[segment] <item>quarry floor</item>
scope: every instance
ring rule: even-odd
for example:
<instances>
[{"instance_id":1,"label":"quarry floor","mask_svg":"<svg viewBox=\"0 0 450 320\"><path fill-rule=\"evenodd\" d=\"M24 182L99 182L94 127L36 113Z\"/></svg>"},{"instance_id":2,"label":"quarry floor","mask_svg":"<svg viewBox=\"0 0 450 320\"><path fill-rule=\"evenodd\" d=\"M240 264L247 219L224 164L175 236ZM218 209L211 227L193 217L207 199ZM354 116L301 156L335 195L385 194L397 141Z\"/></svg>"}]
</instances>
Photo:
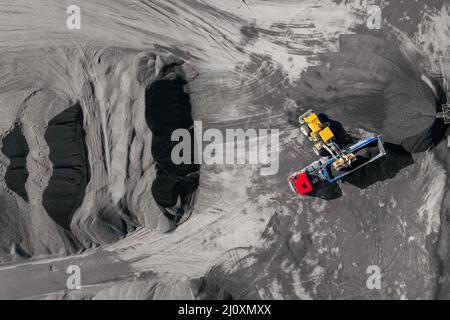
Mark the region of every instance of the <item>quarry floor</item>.
<instances>
[{"instance_id":1,"label":"quarry floor","mask_svg":"<svg viewBox=\"0 0 450 320\"><path fill-rule=\"evenodd\" d=\"M338 35L355 33L355 27L364 23L364 17L359 10L338 1L239 1L150 1L145 2L120 0L110 5L101 0L87 1L81 5L88 13L83 19L83 28L74 34L64 28L65 9L70 1L47 0L44 6L29 0L20 8L1 0L0 27L8 30L0 41L0 53L6 61L29 54L37 48L76 46L119 48L132 55L141 51L168 52L186 60L195 73L188 85L195 120L202 120L205 127L222 129L233 128L278 129L280 133L280 170L274 176L260 176L260 167L246 165L202 166L198 202L191 218L173 232L163 234L154 228L141 227L115 243L102 245L71 256L54 252L0 265L0 299L152 298L157 299L232 298L280 299L450 299L449 207L448 174L450 163L446 141L442 141L434 150L413 155L395 175L362 188L345 182L329 192L332 198L311 197L301 198L291 193L286 178L315 159L306 140L285 113L294 102L292 93L302 72L315 64L317 53L338 51ZM447 7L433 14L436 24L445 21L442 33L422 25L412 1L407 6L413 22L405 23L394 9L388 23L420 44L431 37L436 47L450 38ZM67 268L73 265L80 266L82 289L67 290ZM370 266L378 266L382 273L381 290L367 287ZM21 89L18 83L2 83L12 91ZM17 9L14 19L6 13ZM339 116L346 119L349 115L344 110ZM1 120L6 128L13 121ZM358 133L360 128L347 128Z\"/></svg>"}]
</instances>

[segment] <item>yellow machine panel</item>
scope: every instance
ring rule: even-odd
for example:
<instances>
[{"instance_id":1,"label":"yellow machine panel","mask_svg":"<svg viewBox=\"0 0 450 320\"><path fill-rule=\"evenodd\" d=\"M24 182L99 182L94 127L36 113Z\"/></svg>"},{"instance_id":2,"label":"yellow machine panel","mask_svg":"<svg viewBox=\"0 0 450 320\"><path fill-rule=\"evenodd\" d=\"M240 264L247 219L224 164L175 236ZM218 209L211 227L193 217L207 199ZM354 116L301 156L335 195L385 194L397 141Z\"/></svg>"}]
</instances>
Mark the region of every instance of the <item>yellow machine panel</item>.
<instances>
[{"instance_id":1,"label":"yellow machine panel","mask_svg":"<svg viewBox=\"0 0 450 320\"><path fill-rule=\"evenodd\" d=\"M326 142L334 137L334 135L330 128L328 127L326 127L326 128L320 131L319 134L323 141Z\"/></svg>"},{"instance_id":2,"label":"yellow machine panel","mask_svg":"<svg viewBox=\"0 0 450 320\"><path fill-rule=\"evenodd\" d=\"M313 113L309 116L304 118L305 122L309 125L310 129L314 132L316 132L320 131L321 127L321 123L316 113Z\"/></svg>"}]
</instances>

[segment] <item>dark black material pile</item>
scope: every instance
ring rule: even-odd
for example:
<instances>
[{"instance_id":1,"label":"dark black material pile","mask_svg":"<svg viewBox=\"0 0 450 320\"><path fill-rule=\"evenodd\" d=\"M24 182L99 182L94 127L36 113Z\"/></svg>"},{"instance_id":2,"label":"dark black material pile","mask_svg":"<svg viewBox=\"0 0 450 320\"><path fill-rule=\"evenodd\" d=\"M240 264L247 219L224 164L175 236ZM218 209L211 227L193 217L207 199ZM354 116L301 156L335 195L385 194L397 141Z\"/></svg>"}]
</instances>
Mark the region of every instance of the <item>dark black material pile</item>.
<instances>
[{"instance_id":1,"label":"dark black material pile","mask_svg":"<svg viewBox=\"0 0 450 320\"><path fill-rule=\"evenodd\" d=\"M85 134L83 128L83 115L81 107L78 104L65 110L51 120L45 133L45 139L48 144L50 151L49 157L53 165L53 172L48 185L43 195L43 205L49 215L55 222L66 230L70 230L70 225L72 217L75 212L82 203L85 195L85 191L89 180L89 166L87 156L87 149L85 143Z\"/></svg>"},{"instance_id":2,"label":"dark black material pile","mask_svg":"<svg viewBox=\"0 0 450 320\"><path fill-rule=\"evenodd\" d=\"M309 68L302 76L297 85L296 96L301 109L299 113L311 108L341 122L345 128L362 128L368 131L383 135L383 140L401 146L410 152L421 152L426 150L442 137L437 137L435 116L440 107L440 102L436 101L432 91L421 78L421 73L414 61L410 61L395 43L390 43L382 38L370 35L342 35L340 39L340 52L336 52L320 54L322 65Z\"/></svg>"},{"instance_id":3,"label":"dark black material pile","mask_svg":"<svg viewBox=\"0 0 450 320\"><path fill-rule=\"evenodd\" d=\"M29 152L29 148L20 126L16 126L2 141L2 152L9 158L10 162L5 175L5 180L7 187L16 193L26 201L28 201L28 197L25 185L29 174L26 165L26 158Z\"/></svg>"},{"instance_id":4,"label":"dark black material pile","mask_svg":"<svg viewBox=\"0 0 450 320\"><path fill-rule=\"evenodd\" d=\"M191 107L189 95L184 92L183 88L186 83L179 75L172 73L161 80L156 81L146 90L146 121L153 134L151 150L156 164L157 174L152 186L152 193L156 203L164 209L164 214L177 224L192 208L193 202L199 183L199 172L200 166L194 163L193 155L194 145L193 121L191 113ZM172 149L180 142L171 140L171 135L175 129L190 129L192 157L190 164L175 165L171 158Z\"/></svg>"}]
</instances>

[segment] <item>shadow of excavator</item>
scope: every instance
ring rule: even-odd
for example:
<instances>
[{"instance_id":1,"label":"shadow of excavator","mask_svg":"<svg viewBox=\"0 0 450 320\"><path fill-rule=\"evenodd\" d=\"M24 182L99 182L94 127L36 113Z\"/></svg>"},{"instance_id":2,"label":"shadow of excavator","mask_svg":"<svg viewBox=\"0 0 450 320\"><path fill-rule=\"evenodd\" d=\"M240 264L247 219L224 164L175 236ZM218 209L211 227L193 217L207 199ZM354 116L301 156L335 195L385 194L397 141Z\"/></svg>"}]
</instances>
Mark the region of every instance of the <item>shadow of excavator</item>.
<instances>
[{"instance_id":1,"label":"shadow of excavator","mask_svg":"<svg viewBox=\"0 0 450 320\"><path fill-rule=\"evenodd\" d=\"M381 182L392 178L403 169L415 163L414 162L412 155L401 146L385 142L384 144L386 155L379 159L366 165L343 179L343 182L353 185L361 189L365 189L378 182Z\"/></svg>"}]
</instances>

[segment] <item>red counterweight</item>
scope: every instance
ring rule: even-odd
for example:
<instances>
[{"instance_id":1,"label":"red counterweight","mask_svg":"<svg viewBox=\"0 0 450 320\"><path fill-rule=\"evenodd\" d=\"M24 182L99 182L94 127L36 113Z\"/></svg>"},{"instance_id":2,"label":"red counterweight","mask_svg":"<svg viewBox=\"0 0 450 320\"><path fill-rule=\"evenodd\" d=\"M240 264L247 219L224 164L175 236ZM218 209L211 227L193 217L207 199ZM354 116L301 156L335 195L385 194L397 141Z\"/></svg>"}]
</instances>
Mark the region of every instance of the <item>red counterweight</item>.
<instances>
[{"instance_id":1,"label":"red counterweight","mask_svg":"<svg viewBox=\"0 0 450 320\"><path fill-rule=\"evenodd\" d=\"M299 194L303 195L307 194L313 190L313 186L309 178L307 173L303 172L302 172L289 179L289 181L295 192L299 193Z\"/></svg>"}]
</instances>

